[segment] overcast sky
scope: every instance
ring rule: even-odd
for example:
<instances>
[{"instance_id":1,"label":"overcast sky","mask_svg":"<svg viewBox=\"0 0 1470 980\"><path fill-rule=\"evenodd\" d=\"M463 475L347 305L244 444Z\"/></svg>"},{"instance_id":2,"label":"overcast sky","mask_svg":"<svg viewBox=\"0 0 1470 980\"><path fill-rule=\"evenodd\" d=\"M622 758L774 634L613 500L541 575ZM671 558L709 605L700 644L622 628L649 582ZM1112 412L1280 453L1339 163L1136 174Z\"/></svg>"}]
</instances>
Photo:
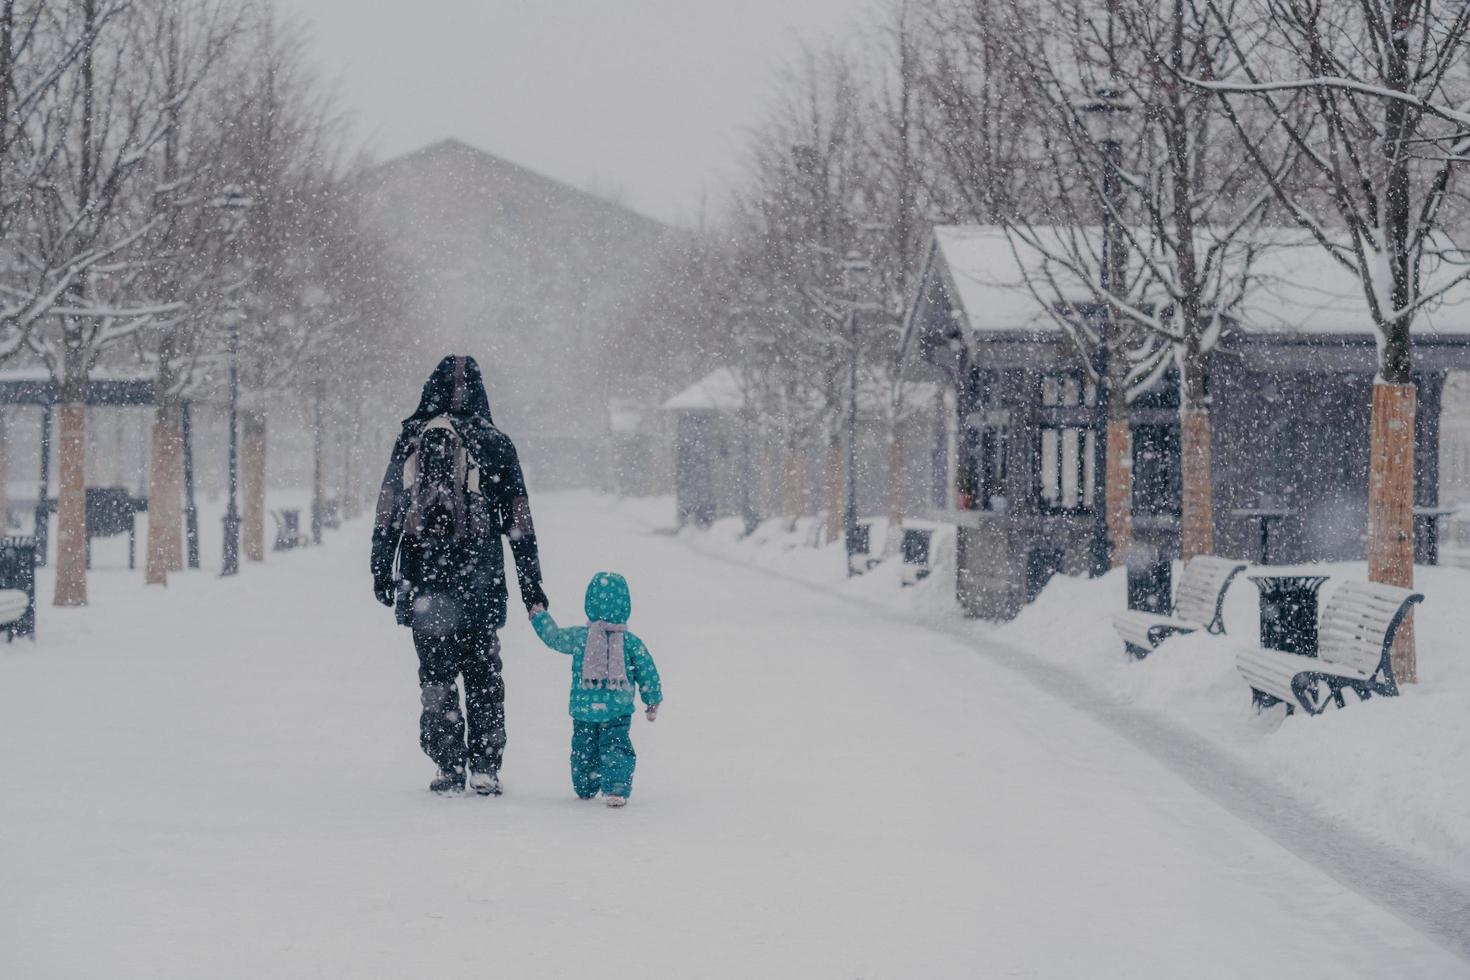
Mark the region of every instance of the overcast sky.
<instances>
[{"instance_id":1,"label":"overcast sky","mask_svg":"<svg viewBox=\"0 0 1470 980\"><path fill-rule=\"evenodd\" d=\"M769 98L771 73L793 53L799 40L839 33L870 9L871 0L387 0L282 0L282 9L309 19L326 76L335 81L358 122L359 139L377 158L385 158L452 136L580 187L614 193L629 205L666 220L693 221L707 192L712 201L736 172L745 133Z\"/></svg>"}]
</instances>

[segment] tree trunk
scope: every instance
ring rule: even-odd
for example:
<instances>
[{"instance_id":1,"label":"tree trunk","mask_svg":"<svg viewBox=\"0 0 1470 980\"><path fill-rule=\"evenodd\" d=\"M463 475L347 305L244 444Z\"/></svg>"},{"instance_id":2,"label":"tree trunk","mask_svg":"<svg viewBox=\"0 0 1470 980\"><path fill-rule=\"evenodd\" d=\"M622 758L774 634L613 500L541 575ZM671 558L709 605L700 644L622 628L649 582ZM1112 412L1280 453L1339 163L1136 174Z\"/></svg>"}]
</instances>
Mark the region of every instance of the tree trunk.
<instances>
[{"instance_id":1,"label":"tree trunk","mask_svg":"<svg viewBox=\"0 0 1470 980\"><path fill-rule=\"evenodd\" d=\"M181 419L178 406L161 406L156 413L152 429L149 475L149 513L145 568L145 583L166 585L168 571L182 571L182 446Z\"/></svg>"},{"instance_id":2,"label":"tree trunk","mask_svg":"<svg viewBox=\"0 0 1470 980\"><path fill-rule=\"evenodd\" d=\"M183 436L181 409L175 405L166 443L168 469L165 474L168 480L167 493L167 502L172 509L164 529L166 546L167 567L170 572L182 572L185 567Z\"/></svg>"},{"instance_id":3,"label":"tree trunk","mask_svg":"<svg viewBox=\"0 0 1470 980\"><path fill-rule=\"evenodd\" d=\"M9 441L8 418L4 410L0 408L0 533L9 533L9 511L8 490L10 446Z\"/></svg>"},{"instance_id":4,"label":"tree trunk","mask_svg":"<svg viewBox=\"0 0 1470 980\"><path fill-rule=\"evenodd\" d=\"M1106 470L1105 497L1106 519L1110 549L1110 561L1113 567L1120 566L1131 543L1132 468L1131 426L1125 413L1121 419L1115 417L1110 407L1106 438ZM1122 390L1115 395L1110 393L1110 405L1113 398L1123 399Z\"/></svg>"},{"instance_id":5,"label":"tree trunk","mask_svg":"<svg viewBox=\"0 0 1470 980\"><path fill-rule=\"evenodd\" d=\"M59 473L57 553L54 604L58 606L82 606L87 604L86 535L85 493L86 489L86 406L79 402L68 402L59 405L58 446Z\"/></svg>"},{"instance_id":6,"label":"tree trunk","mask_svg":"<svg viewBox=\"0 0 1470 980\"><path fill-rule=\"evenodd\" d=\"M1376 381L1373 389L1368 506L1368 562L1369 580L1412 589L1414 581L1413 555L1414 443L1417 392L1414 384ZM1401 623L1393 644L1392 663L1398 683L1418 682L1412 612Z\"/></svg>"},{"instance_id":7,"label":"tree trunk","mask_svg":"<svg viewBox=\"0 0 1470 980\"><path fill-rule=\"evenodd\" d=\"M845 486L842 449L842 440L838 429L835 424L828 438L825 472L826 508L828 513L823 539L826 544L830 544L838 540L842 536L845 510Z\"/></svg>"},{"instance_id":8,"label":"tree trunk","mask_svg":"<svg viewBox=\"0 0 1470 980\"><path fill-rule=\"evenodd\" d=\"M888 531L884 546L884 556L897 552L900 543L904 513L904 450L901 421L896 417L891 428L888 450L887 502L888 516Z\"/></svg>"},{"instance_id":9,"label":"tree trunk","mask_svg":"<svg viewBox=\"0 0 1470 980\"><path fill-rule=\"evenodd\" d=\"M1181 456L1182 478L1181 523L1181 557L1185 562L1198 555L1209 555L1214 553L1212 482L1212 425L1208 408L1185 408L1181 413Z\"/></svg>"},{"instance_id":10,"label":"tree trunk","mask_svg":"<svg viewBox=\"0 0 1470 980\"><path fill-rule=\"evenodd\" d=\"M783 510L788 519L793 521L804 515L806 507L803 497L806 482L803 473L806 461L800 452L798 443L794 432L787 435L784 457L783 492L784 502Z\"/></svg>"},{"instance_id":11,"label":"tree trunk","mask_svg":"<svg viewBox=\"0 0 1470 980\"><path fill-rule=\"evenodd\" d=\"M265 555L265 482L266 460L266 419L261 411L247 410L240 413L241 440L240 453L241 478L242 554L248 561L263 562Z\"/></svg>"}]
</instances>

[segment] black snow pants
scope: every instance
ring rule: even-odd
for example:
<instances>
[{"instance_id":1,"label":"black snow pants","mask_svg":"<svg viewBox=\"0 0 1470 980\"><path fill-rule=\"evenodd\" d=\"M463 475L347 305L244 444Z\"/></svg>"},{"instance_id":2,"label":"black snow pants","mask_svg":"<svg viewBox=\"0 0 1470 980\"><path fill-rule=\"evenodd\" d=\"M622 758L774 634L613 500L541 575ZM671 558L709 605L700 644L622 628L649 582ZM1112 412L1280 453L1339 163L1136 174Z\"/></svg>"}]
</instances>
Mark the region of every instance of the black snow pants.
<instances>
[{"instance_id":1,"label":"black snow pants","mask_svg":"<svg viewBox=\"0 0 1470 980\"><path fill-rule=\"evenodd\" d=\"M502 669L499 640L494 630L474 631L438 636L413 631L419 662L422 710L420 747L444 771L463 771L466 767L475 772L499 772L506 739ZM465 706L461 709L457 677L464 676Z\"/></svg>"}]
</instances>

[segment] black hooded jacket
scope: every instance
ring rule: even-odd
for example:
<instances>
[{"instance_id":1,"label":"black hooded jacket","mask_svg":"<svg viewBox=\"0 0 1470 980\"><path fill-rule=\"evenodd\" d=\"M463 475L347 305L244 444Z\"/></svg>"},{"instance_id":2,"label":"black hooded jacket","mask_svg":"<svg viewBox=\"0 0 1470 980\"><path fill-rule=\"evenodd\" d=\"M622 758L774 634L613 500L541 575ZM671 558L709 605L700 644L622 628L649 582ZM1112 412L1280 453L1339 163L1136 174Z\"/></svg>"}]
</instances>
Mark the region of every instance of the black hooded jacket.
<instances>
[{"instance_id":1,"label":"black hooded jacket","mask_svg":"<svg viewBox=\"0 0 1470 980\"><path fill-rule=\"evenodd\" d=\"M505 622L508 594L501 536L509 538L522 599L527 609L547 602L541 583L538 552L522 470L512 440L494 425L480 369L472 357L448 356L440 362L424 386L419 408L407 419L395 445L381 487L374 530L371 564L375 590L390 589L397 578L408 583L419 614L432 616L436 623L414 623L440 633L502 628ZM454 425L479 467L479 493L470 492L470 506L482 519L471 523L489 529L484 535L434 540L404 534L410 494L404 483L404 468L416 441L429 421L445 415Z\"/></svg>"}]
</instances>

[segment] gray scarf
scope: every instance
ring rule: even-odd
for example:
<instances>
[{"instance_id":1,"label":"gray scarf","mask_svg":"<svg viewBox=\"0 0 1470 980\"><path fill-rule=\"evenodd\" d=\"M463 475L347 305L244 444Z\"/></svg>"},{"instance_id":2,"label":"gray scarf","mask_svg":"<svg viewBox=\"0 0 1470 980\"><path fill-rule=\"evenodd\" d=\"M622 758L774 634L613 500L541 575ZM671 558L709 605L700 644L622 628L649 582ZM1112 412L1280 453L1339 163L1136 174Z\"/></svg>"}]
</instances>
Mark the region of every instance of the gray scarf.
<instances>
[{"instance_id":1,"label":"gray scarf","mask_svg":"<svg viewBox=\"0 0 1470 980\"><path fill-rule=\"evenodd\" d=\"M581 676L581 687L586 688L602 688L626 691L630 686L626 672L624 649L625 624L595 621L589 622Z\"/></svg>"}]
</instances>

